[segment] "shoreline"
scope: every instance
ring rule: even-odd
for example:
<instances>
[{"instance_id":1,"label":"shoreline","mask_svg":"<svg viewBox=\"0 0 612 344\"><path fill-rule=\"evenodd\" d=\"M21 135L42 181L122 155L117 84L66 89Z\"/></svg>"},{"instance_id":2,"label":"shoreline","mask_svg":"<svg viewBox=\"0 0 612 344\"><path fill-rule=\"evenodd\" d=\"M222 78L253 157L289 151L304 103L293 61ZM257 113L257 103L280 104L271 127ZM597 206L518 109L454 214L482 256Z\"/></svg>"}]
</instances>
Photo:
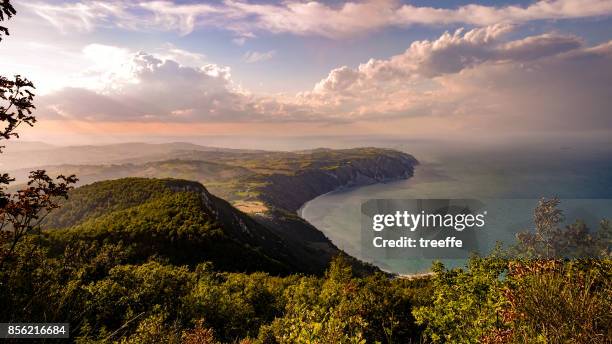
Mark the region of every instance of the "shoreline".
<instances>
[{"instance_id":1,"label":"shoreline","mask_svg":"<svg viewBox=\"0 0 612 344\"><path fill-rule=\"evenodd\" d=\"M339 192L352 191L363 188L372 186L389 184L402 182L410 180L414 178L414 174L413 176L403 177L404 178L391 179L374 183L360 185L342 186L338 187L338 188L328 192L319 195L307 201L303 204L296 211L296 213L301 219L308 220L303 217L303 211L307 206L310 203L321 197ZM421 165L415 165L415 172L418 167Z\"/></svg>"},{"instance_id":2,"label":"shoreline","mask_svg":"<svg viewBox=\"0 0 612 344\"><path fill-rule=\"evenodd\" d=\"M345 253L355 257L356 259L375 266L383 272L393 275L393 278L406 279L412 280L415 279L428 278L434 275L434 273L430 271L424 272L418 272L407 274L402 274L388 270L388 267L381 266L375 262L347 253L345 249L340 248L342 245L332 240L328 232L323 229L316 226L305 217L304 214L305 209L314 201L322 197L340 192L348 192L353 191L367 187L372 186L406 182L415 178L420 170L421 174L430 170L427 164L420 163L414 167L414 174L405 178L397 178L370 184L358 185L342 186L330 191L317 196L309 200L300 206L296 212L297 216L306 221L326 236L331 242Z\"/></svg>"},{"instance_id":3,"label":"shoreline","mask_svg":"<svg viewBox=\"0 0 612 344\"><path fill-rule=\"evenodd\" d=\"M413 263L409 262L404 262L408 268L404 269L404 263L379 261L371 260L361 256L359 251L360 243L355 244L348 239L348 235L360 235L359 233L353 234L342 231L337 232L328 228L320 221L321 214L315 214L307 218L304 216L310 204L324 196L334 195L336 193L349 192L371 187L373 192L366 191L364 197L358 197L362 199L369 198L376 198L377 187L398 184L402 190L412 188L421 183L428 184L433 181L448 180L446 170L441 168L439 162L421 162L414 168L414 174L408 178L357 186L345 186L318 196L304 203L296 212L299 217L313 226L322 233L336 246L344 252L363 262L376 266L382 272L393 275L393 278L412 279L429 278L433 276L431 261L429 263L417 262ZM318 224L311 222L309 218L314 219ZM347 252L348 247L352 253ZM449 262L451 265L455 263ZM349 227L344 226L345 229Z\"/></svg>"}]
</instances>

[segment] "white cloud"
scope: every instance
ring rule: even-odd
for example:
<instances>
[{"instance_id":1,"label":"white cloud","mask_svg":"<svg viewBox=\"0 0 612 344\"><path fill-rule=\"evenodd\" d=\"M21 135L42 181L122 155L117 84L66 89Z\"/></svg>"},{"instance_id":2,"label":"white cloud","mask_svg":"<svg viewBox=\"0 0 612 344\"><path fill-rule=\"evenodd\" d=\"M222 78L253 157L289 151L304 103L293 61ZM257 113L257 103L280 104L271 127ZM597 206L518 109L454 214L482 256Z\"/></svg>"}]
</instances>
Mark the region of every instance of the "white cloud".
<instances>
[{"instance_id":1,"label":"white cloud","mask_svg":"<svg viewBox=\"0 0 612 344\"><path fill-rule=\"evenodd\" d=\"M42 98L43 107L58 115L77 119L82 118L90 120L164 120L164 116L180 114L184 117L189 117L185 109L194 109L191 114L195 116L197 111L205 116L216 113L221 100L234 97L229 68L211 64L201 65L197 68L184 66L173 60L141 52L136 53L122 48L97 44L92 44L83 48L83 54L92 61L92 67L76 78L78 87L65 89Z\"/></svg>"},{"instance_id":2,"label":"white cloud","mask_svg":"<svg viewBox=\"0 0 612 344\"><path fill-rule=\"evenodd\" d=\"M128 85L132 85L138 82L135 75L135 70L136 66L131 62L131 52L127 49L111 46L99 44L90 44L83 48L83 54L86 59L90 61L91 67L85 70L81 73L73 78L72 87L81 87L106 92L116 91Z\"/></svg>"},{"instance_id":3,"label":"white cloud","mask_svg":"<svg viewBox=\"0 0 612 344\"><path fill-rule=\"evenodd\" d=\"M249 38L250 39L256 38L256 35L254 33L250 32L242 32L239 36L232 39L232 42L237 45L239 46L243 46L246 42Z\"/></svg>"},{"instance_id":4,"label":"white cloud","mask_svg":"<svg viewBox=\"0 0 612 344\"><path fill-rule=\"evenodd\" d=\"M75 31L92 31L97 26L105 25L109 19L113 19L119 24L120 19L125 19L124 15L128 13L125 8L118 3L106 3L97 2L85 2L54 4L40 2L34 3L25 2L20 4L32 9L34 13L46 20L51 24L65 33Z\"/></svg>"},{"instance_id":5,"label":"white cloud","mask_svg":"<svg viewBox=\"0 0 612 344\"><path fill-rule=\"evenodd\" d=\"M413 42L404 53L384 60L371 60L353 69L345 66L334 69L310 91L298 95L302 105L308 105L322 116L329 118L340 117L354 121L367 121L385 118L445 118L447 122L471 129L484 128L499 132L519 130L612 130L608 109L612 106L612 99L607 95L612 74L612 42L595 47L586 47L580 38L552 33L528 37L508 42L502 37L512 27L505 25L497 25L468 31L458 30L453 33L446 33L437 39Z\"/></svg>"},{"instance_id":6,"label":"white cloud","mask_svg":"<svg viewBox=\"0 0 612 344\"><path fill-rule=\"evenodd\" d=\"M276 53L277 52L273 50L265 52L249 51L243 55L243 61L247 63L253 63L266 61L272 59Z\"/></svg>"},{"instance_id":7,"label":"white cloud","mask_svg":"<svg viewBox=\"0 0 612 344\"><path fill-rule=\"evenodd\" d=\"M539 0L528 6L504 6L500 7L471 4L449 9L403 4L395 0L370 0L347 2L334 7L318 1L287 1L280 4L263 4L244 1L228 0L221 3L199 4L181 4L170 1L138 1L116 0L110 1L82 0L78 2L65 2L54 4L39 2L23 3L38 15L65 32L94 30L98 26L114 26L135 30L153 30L174 31L184 35L201 26L216 27L237 33L236 43L241 43L256 31L313 35L335 38L370 32L388 27L408 27L412 25L466 24L480 26L492 25L496 23L520 23L536 20L552 20L608 16L612 15L612 0Z\"/></svg>"},{"instance_id":8,"label":"white cloud","mask_svg":"<svg viewBox=\"0 0 612 344\"><path fill-rule=\"evenodd\" d=\"M156 26L166 30L176 30L181 34L187 34L193 31L196 25L200 24L200 20L207 17L222 16L228 15L227 10L221 6L217 6L206 4L190 4L176 5L169 1L144 1L138 3L135 7L148 11L153 14L153 22Z\"/></svg>"},{"instance_id":9,"label":"white cloud","mask_svg":"<svg viewBox=\"0 0 612 344\"><path fill-rule=\"evenodd\" d=\"M419 7L408 5L403 5L398 9L396 19L398 23L429 24L441 24L460 23L484 26L499 23L519 23L536 20L580 18L598 16L609 16L612 12L612 2L605 0L539 0L530 5L525 7L514 5L496 7L472 4L462 6L456 9L443 9L428 7Z\"/></svg>"},{"instance_id":10,"label":"white cloud","mask_svg":"<svg viewBox=\"0 0 612 344\"><path fill-rule=\"evenodd\" d=\"M459 29L452 33L446 32L436 40L414 41L404 53L385 60L372 59L355 69L344 66L331 71L329 75L314 87L313 93L319 95L341 94L345 95L351 92L364 91L398 86L413 87L413 83L422 83L440 75L457 73L467 68L486 63L502 62L506 61L521 62L554 55L580 47L582 43L578 37L553 34L546 34L504 43L502 37L513 28L509 25L499 24L467 31Z\"/></svg>"},{"instance_id":11,"label":"white cloud","mask_svg":"<svg viewBox=\"0 0 612 344\"><path fill-rule=\"evenodd\" d=\"M321 123L340 122L364 122L413 118L435 121L441 119L446 123L458 127L497 133L517 131L549 131L612 130L609 111L612 106L609 83L612 78L612 42L589 48L579 37L550 33L507 40L513 25L499 24L486 27L445 33L436 39L413 42L404 52L386 59L371 59L354 68L342 66L333 70L310 90L294 96L288 95L260 96L242 90L233 80L229 68L203 61L190 66L179 62L170 55L174 47L166 47L164 56L97 44L86 46L82 54L92 62L72 85L79 85L41 97L39 101L39 115L62 119L77 119L93 121L174 122L268 122L308 121ZM191 56L191 51L174 56Z\"/></svg>"},{"instance_id":12,"label":"white cloud","mask_svg":"<svg viewBox=\"0 0 612 344\"><path fill-rule=\"evenodd\" d=\"M39 113L42 118L48 118L96 121L177 122L228 121L296 120L294 116L303 115L303 120L311 115L294 104L284 103L270 97L257 97L243 90L233 82L229 68L215 64L201 64L196 67L183 65L172 59L163 58L159 55L140 52L132 52L124 48L95 44L83 48L83 55L91 60L91 67L79 75L73 77L74 85L39 97Z\"/></svg>"}]
</instances>

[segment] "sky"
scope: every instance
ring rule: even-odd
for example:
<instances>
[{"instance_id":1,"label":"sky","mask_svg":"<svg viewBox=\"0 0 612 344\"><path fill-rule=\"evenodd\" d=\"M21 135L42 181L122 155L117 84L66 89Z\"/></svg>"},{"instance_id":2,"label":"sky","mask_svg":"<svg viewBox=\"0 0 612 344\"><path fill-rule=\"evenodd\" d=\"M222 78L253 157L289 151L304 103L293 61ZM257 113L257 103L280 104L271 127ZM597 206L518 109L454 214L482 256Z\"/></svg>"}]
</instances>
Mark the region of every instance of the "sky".
<instances>
[{"instance_id":1,"label":"sky","mask_svg":"<svg viewBox=\"0 0 612 344\"><path fill-rule=\"evenodd\" d=\"M22 129L22 138L64 144L130 141L164 137L235 136L293 137L367 135L422 139L451 138L490 141L545 137L586 139L612 137L612 0L476 1L401 1L397 0L313 1L288 0L280 2L248 0L203 1L180 0L151 1L106 0L12 0L19 14L4 24L12 33L0 43L0 75L22 74L36 84L37 127Z\"/></svg>"}]
</instances>

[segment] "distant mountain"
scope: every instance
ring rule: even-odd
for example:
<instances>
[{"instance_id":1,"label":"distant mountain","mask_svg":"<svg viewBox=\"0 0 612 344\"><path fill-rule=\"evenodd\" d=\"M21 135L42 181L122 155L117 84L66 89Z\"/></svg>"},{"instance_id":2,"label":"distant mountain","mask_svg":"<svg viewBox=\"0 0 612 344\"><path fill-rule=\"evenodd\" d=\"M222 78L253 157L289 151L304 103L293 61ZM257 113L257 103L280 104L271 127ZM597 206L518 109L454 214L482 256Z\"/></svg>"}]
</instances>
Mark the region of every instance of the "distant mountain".
<instances>
[{"instance_id":1,"label":"distant mountain","mask_svg":"<svg viewBox=\"0 0 612 344\"><path fill-rule=\"evenodd\" d=\"M93 165L78 165L70 164L47 166L40 166L52 176L62 174L67 175L74 174L79 177L79 185L86 185L97 181L108 180L130 177L161 178L172 178L198 181L207 185L222 183L255 173L245 168L210 161L173 159L169 160L150 162L142 164L135 164L131 163L123 164ZM32 168L23 168L9 172L11 176L16 179L16 183L25 183Z\"/></svg>"},{"instance_id":2,"label":"distant mountain","mask_svg":"<svg viewBox=\"0 0 612 344\"><path fill-rule=\"evenodd\" d=\"M3 140L2 147L3 145L6 152L12 152L14 153L28 151L32 151L36 150L37 151L50 150L58 148L58 146L53 145L42 142L36 141L11 140L10 140Z\"/></svg>"},{"instance_id":3,"label":"distant mountain","mask_svg":"<svg viewBox=\"0 0 612 344\"><path fill-rule=\"evenodd\" d=\"M16 141L16 143L4 150L0 167L4 170L15 170L25 168L33 168L43 166L51 166L67 164L75 165L108 164L120 164L134 162L145 162L172 159L180 152L232 152L243 152L247 150L236 150L201 146L189 143L169 143L159 144L137 143L127 143L104 145L64 146L51 146L38 143L32 144Z\"/></svg>"}]
</instances>

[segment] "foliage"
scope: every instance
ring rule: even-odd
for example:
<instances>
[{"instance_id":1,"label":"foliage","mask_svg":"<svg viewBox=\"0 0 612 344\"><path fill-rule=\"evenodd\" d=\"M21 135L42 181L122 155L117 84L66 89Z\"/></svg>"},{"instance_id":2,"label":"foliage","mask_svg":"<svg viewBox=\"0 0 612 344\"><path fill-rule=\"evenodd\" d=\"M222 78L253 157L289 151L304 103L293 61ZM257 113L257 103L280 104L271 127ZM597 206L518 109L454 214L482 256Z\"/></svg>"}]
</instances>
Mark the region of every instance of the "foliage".
<instances>
[{"instance_id":1,"label":"foliage","mask_svg":"<svg viewBox=\"0 0 612 344\"><path fill-rule=\"evenodd\" d=\"M506 269L506 262L502 259L494 256L485 258L473 256L470 260L467 269L456 268L447 271L441 263L434 264L433 269L435 276L433 280L433 287L434 293L433 304L415 309L414 315L418 324L426 325L425 335L433 342L454 343L478 343L481 337L493 328L497 328L502 325L499 318L500 308L504 301L501 292L502 283L501 278Z\"/></svg>"},{"instance_id":2,"label":"foliage","mask_svg":"<svg viewBox=\"0 0 612 344\"><path fill-rule=\"evenodd\" d=\"M70 184L74 184L77 179L73 176L66 177L60 175L57 182L52 179L42 169L31 173L27 188L20 190L15 194L4 193L0 189L0 199L2 207L0 211L0 233L2 233L2 241L0 241L0 270L3 267L6 260L11 258L17 244L21 240L27 235L36 231L43 220L45 215L52 210L58 207L56 200L57 197L67 197L67 193L71 189Z\"/></svg>"},{"instance_id":3,"label":"foliage","mask_svg":"<svg viewBox=\"0 0 612 344\"><path fill-rule=\"evenodd\" d=\"M534 214L536 233L521 233L519 243L511 252L494 251L489 257L472 257L466 269L446 269L440 263L434 266L433 288L434 292L433 304L415 309L414 314L418 323L426 326L425 335L431 342L459 343L608 343L612 337L612 317L609 312L612 307L612 260L610 256L610 222L605 220L601 222L599 230L593 233L580 220L564 229L558 228L564 216L558 208L559 202L555 199L541 201ZM563 260L548 258L558 255L579 256L598 256L598 258L567 259ZM519 254L518 258L509 258L507 253Z\"/></svg>"},{"instance_id":4,"label":"foliage","mask_svg":"<svg viewBox=\"0 0 612 344\"><path fill-rule=\"evenodd\" d=\"M157 180L137 178L126 178L128 179L107 181L102 183L95 183L78 188L70 193L70 201L61 202L61 208L57 209L53 214L46 219L44 226L49 229L70 227L82 222L116 211L124 210L173 193L162 180Z\"/></svg>"},{"instance_id":5,"label":"foliage","mask_svg":"<svg viewBox=\"0 0 612 344\"><path fill-rule=\"evenodd\" d=\"M0 21L4 21L6 19L10 19L14 14L15 16L16 12L15 8L11 5L10 0L2 0L0 3ZM2 39L2 35L9 35L9 31L6 27L0 26L0 42Z\"/></svg>"},{"instance_id":6,"label":"foliage","mask_svg":"<svg viewBox=\"0 0 612 344\"><path fill-rule=\"evenodd\" d=\"M140 264L125 264L126 255L122 246L78 241L67 247L63 255L52 259L35 236L17 245L19 254L33 259L19 259L20 264L2 275L7 283L0 285L0 301L9 307L0 309L0 321L23 319L31 321L67 321L71 323L71 332L77 342L88 343L111 341L130 343L151 342L152 338L164 338L162 342L226 343L241 339L246 342L311 343L402 342L419 337L419 329L413 325L410 315L412 303L426 302L427 296L417 301L414 295L427 295L418 290L428 290L428 284L423 281L416 283L391 279L382 275L360 278L353 276L350 267L340 260L333 263L325 277L299 276L277 277L262 273L247 274L218 272L207 263L191 268L151 260Z\"/></svg>"},{"instance_id":7,"label":"foliage","mask_svg":"<svg viewBox=\"0 0 612 344\"><path fill-rule=\"evenodd\" d=\"M364 278L358 278L353 275L350 265L341 257L333 261L324 279L303 278L300 282L289 287L285 292L287 301L283 318L278 318L269 326L261 329L259 339L265 342L270 342L272 337L278 343L368 343L379 342L383 343L406 342L420 338L420 328L414 325L410 312L413 303L427 300L429 295L420 300L415 299L413 291L421 289L428 290L427 286L400 280L390 280L381 273Z\"/></svg>"},{"instance_id":8,"label":"foliage","mask_svg":"<svg viewBox=\"0 0 612 344\"><path fill-rule=\"evenodd\" d=\"M59 207L55 198L66 197L68 192L78 180L74 175L68 177L61 175L54 179L48 176L44 169L30 172L28 183L26 187L14 193L7 193L6 188L14 179L5 173L0 174L0 272L4 268L7 260L12 259L17 244L27 236L37 231L42 220L48 212ZM16 131L19 126L24 123L32 127L37 119L32 115L34 95L32 91L35 87L30 81L18 75L12 81L0 75L0 140L6 140L20 137ZM8 0L1 0L0 5L0 21L11 18L17 12ZM8 35L8 30L0 25L0 42L3 34ZM3 146L0 146L1 153Z\"/></svg>"},{"instance_id":9,"label":"foliage","mask_svg":"<svg viewBox=\"0 0 612 344\"><path fill-rule=\"evenodd\" d=\"M13 137L18 138L19 136L16 130L22 123L31 126L36 122L36 118L32 114L34 107L33 103L34 95L32 92L35 86L31 82L18 75L13 80L0 76L0 98L3 102L0 108L0 122L4 126L0 128L0 135L2 139L9 139Z\"/></svg>"},{"instance_id":10,"label":"foliage","mask_svg":"<svg viewBox=\"0 0 612 344\"><path fill-rule=\"evenodd\" d=\"M214 330L204 327L203 321L199 320L196 324L196 326L193 330L185 331L183 334L182 339L184 344L218 344L215 338Z\"/></svg>"},{"instance_id":11,"label":"foliage","mask_svg":"<svg viewBox=\"0 0 612 344\"><path fill-rule=\"evenodd\" d=\"M505 302L502 308L503 319L508 325L506 331L495 331L486 338L492 342L502 340L512 343L538 342L555 343L608 343L612 336L612 259L586 260L566 262L553 260L542 260L534 262L519 261L510 263L507 281L503 289Z\"/></svg>"},{"instance_id":12,"label":"foliage","mask_svg":"<svg viewBox=\"0 0 612 344\"><path fill-rule=\"evenodd\" d=\"M609 254L612 249L612 228L609 222L605 220L601 222L600 227L596 233L591 233L584 222L578 221L563 228L559 227L564 220L564 215L558 207L560 202L557 198L540 200L534 212L535 232L521 232L517 237L518 243L513 253L522 257L542 259L565 258L596 257L603 254Z\"/></svg>"}]
</instances>

